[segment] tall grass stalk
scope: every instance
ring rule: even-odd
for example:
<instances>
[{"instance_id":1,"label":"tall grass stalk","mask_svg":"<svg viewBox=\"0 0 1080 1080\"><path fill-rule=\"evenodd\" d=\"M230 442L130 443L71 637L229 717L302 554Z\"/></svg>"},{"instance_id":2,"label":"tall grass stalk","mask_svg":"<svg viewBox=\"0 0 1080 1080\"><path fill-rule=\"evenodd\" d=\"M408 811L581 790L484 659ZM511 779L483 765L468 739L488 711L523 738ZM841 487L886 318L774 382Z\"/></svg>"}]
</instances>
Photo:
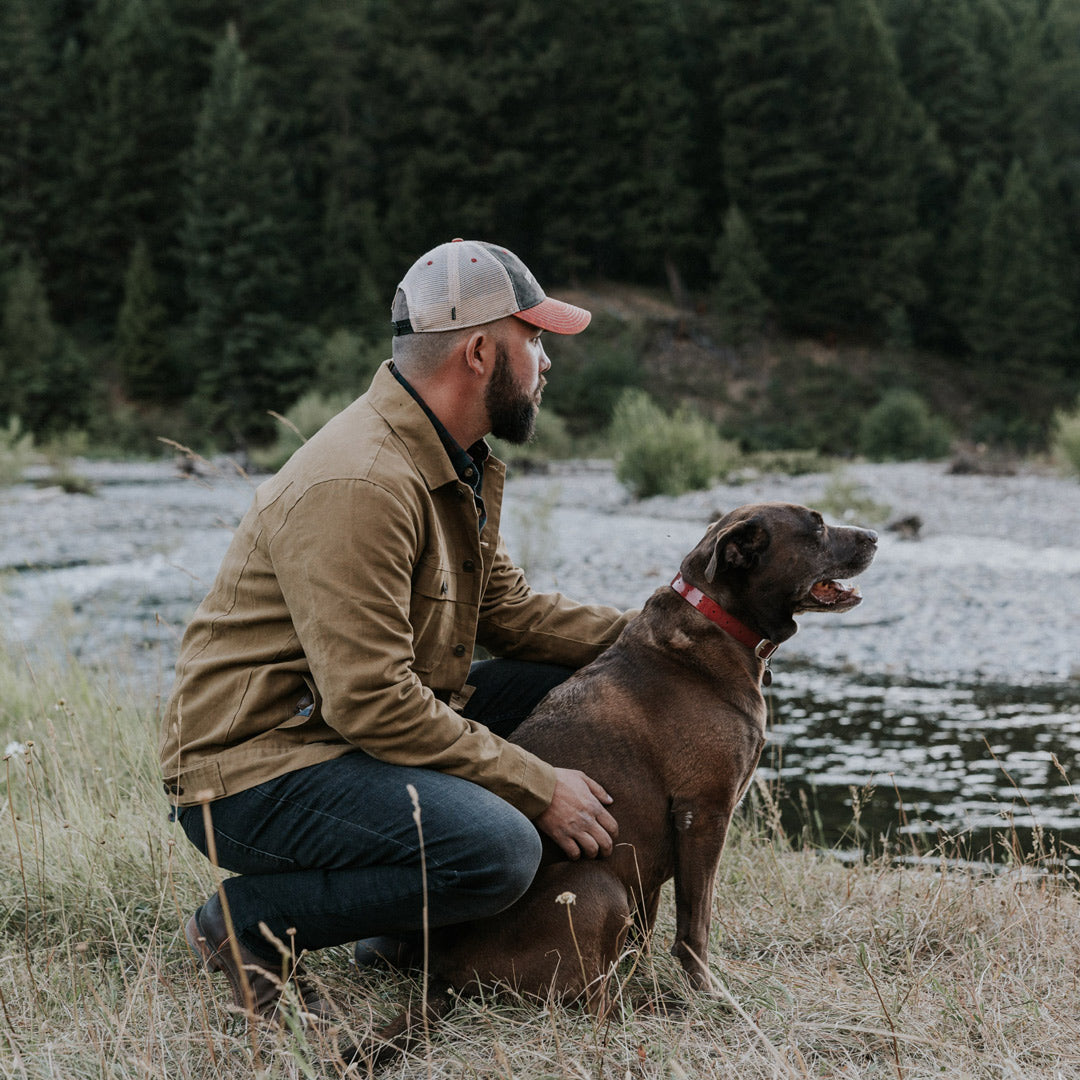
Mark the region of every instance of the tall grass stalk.
<instances>
[{"instance_id":1,"label":"tall grass stalk","mask_svg":"<svg viewBox=\"0 0 1080 1080\"><path fill-rule=\"evenodd\" d=\"M881 1078L947 1076L1049 1080L1080 1075L1080 897L1076 875L1052 855L1013 859L1005 826L999 866L958 863L944 847L936 860L853 859L790 844L766 802L750 800L736 818L716 881L710 954L715 993L690 993L669 950L674 931L672 894L665 894L652 942L632 940L611 982L614 1007L598 1019L578 1005L529 1001L501 991L462 1001L415 1049L379 1074L388 1077L632 1080L838 1077ZM181 928L193 909L215 888L220 876L167 818L167 804L157 776L155 710L77 668L34 672L21 660L0 656L0 1076L4 1080L109 1080L364 1077L337 1055L338 1036L292 1027L254 1029L233 1007L223 978L198 973ZM308 972L340 1008L343 1029L352 1041L368 1040L418 989L410 975L355 970L344 947L307 957Z\"/></svg>"}]
</instances>

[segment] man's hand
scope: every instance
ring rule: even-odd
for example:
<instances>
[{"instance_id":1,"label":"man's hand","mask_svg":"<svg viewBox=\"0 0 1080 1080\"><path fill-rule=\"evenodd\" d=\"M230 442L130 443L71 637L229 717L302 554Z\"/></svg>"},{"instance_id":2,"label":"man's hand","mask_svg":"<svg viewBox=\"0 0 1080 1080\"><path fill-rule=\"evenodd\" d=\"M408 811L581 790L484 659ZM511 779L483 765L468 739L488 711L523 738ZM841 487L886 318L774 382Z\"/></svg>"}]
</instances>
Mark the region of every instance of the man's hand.
<instances>
[{"instance_id":1,"label":"man's hand","mask_svg":"<svg viewBox=\"0 0 1080 1080\"><path fill-rule=\"evenodd\" d=\"M571 859L577 859L582 855L591 858L610 855L618 829L617 823L605 807L613 802L611 796L597 783L584 773L577 770L556 768L556 788L549 807L535 820L536 826L553 839Z\"/></svg>"}]
</instances>

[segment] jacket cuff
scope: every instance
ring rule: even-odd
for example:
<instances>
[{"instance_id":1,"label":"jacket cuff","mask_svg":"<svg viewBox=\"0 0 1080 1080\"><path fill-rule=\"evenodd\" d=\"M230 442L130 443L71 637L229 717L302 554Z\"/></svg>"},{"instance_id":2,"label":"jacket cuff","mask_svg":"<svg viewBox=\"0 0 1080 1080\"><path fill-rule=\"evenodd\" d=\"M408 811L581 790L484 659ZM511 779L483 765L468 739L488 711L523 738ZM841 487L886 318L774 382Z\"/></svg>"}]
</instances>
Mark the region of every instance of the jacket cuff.
<instances>
[{"instance_id":1,"label":"jacket cuff","mask_svg":"<svg viewBox=\"0 0 1080 1080\"><path fill-rule=\"evenodd\" d=\"M519 789L517 795L508 800L532 821L545 811L551 803L555 791L556 777L554 768L549 764L529 753L523 752L525 756Z\"/></svg>"}]
</instances>

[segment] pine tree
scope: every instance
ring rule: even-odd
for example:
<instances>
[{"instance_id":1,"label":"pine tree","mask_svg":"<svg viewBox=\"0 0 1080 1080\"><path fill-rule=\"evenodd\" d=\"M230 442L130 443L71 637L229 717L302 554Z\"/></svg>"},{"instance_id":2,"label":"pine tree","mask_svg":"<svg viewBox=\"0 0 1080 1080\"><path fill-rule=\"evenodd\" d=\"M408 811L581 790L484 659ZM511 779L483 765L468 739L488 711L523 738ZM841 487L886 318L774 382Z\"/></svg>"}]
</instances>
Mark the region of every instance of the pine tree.
<instances>
[{"instance_id":1,"label":"pine tree","mask_svg":"<svg viewBox=\"0 0 1080 1080\"><path fill-rule=\"evenodd\" d=\"M781 317L792 318L803 291L814 279L822 253L812 251L808 243L810 224L829 182L829 163L815 131L817 99L834 51L830 47L831 28L824 11L806 0L764 0L750 5L739 0L726 0L720 7L718 83L722 105L724 178L729 198L747 216L772 274L765 290L776 300Z\"/></svg>"},{"instance_id":2,"label":"pine tree","mask_svg":"<svg viewBox=\"0 0 1080 1080\"><path fill-rule=\"evenodd\" d=\"M0 7L0 217L3 221L6 257L0 264L0 271L12 269L22 251L40 258L48 214L43 192L49 173L49 153L51 98L49 79L52 57L48 36L48 17L50 5L42 0L6 0Z\"/></svg>"},{"instance_id":3,"label":"pine tree","mask_svg":"<svg viewBox=\"0 0 1080 1080\"><path fill-rule=\"evenodd\" d=\"M1070 251L1072 266L1080 265L1080 97L1080 8L1072 1L1052 0L1044 6L1033 6L1019 32L1010 70L1010 106L1014 126L1011 143L1024 164L1047 214L1056 219ZM1071 285L1075 293L1080 287L1080 275L1074 272Z\"/></svg>"},{"instance_id":4,"label":"pine tree","mask_svg":"<svg viewBox=\"0 0 1080 1080\"><path fill-rule=\"evenodd\" d=\"M160 298L158 283L146 241L140 238L133 247L124 281L124 298L118 313L114 341L114 354L117 373L124 391L133 399L150 401L177 400L185 387L172 361L167 342L167 312Z\"/></svg>"},{"instance_id":5,"label":"pine tree","mask_svg":"<svg viewBox=\"0 0 1080 1080\"><path fill-rule=\"evenodd\" d=\"M391 237L383 228L378 206L383 192L382 173L371 143L371 129L364 123L371 110L371 76L365 61L370 38L368 9L346 1L318 6L312 36L314 73L310 90L310 107L322 119L312 153L319 173L321 220L312 233L318 245L310 286L317 291L323 324L330 327L353 327L368 338L386 340L390 306L395 286L404 268Z\"/></svg>"},{"instance_id":6,"label":"pine tree","mask_svg":"<svg viewBox=\"0 0 1080 1080\"><path fill-rule=\"evenodd\" d=\"M678 13L675 27L677 38L676 52L681 79L686 89L686 133L683 154L686 186L695 201L695 209L690 223L694 236L688 238L686 257L691 271L703 280L709 270L714 240L722 231L724 216L729 205L724 173L724 143L721 82L718 76L722 64L721 25L724 7L713 0L681 0L673 9Z\"/></svg>"},{"instance_id":7,"label":"pine tree","mask_svg":"<svg viewBox=\"0 0 1080 1080\"><path fill-rule=\"evenodd\" d=\"M686 248L702 249L694 198L686 183L688 97L678 65L679 36L672 6L659 0L604 0L564 8L556 21L538 0L494 7L471 0L402 0L392 5L372 5L369 41L363 58L370 79L364 105L364 146L384 172L374 208L387 233L414 251L449 237L479 235L508 244L549 280L581 270L657 279L668 264L675 271Z\"/></svg>"},{"instance_id":8,"label":"pine tree","mask_svg":"<svg viewBox=\"0 0 1080 1080\"><path fill-rule=\"evenodd\" d=\"M65 119L70 144L52 210L56 235L52 245L50 286L58 315L64 322L78 321L84 333L103 340L111 334L132 244L139 235L160 255L172 296L178 294L178 269L171 255L179 222L180 158L192 135L193 100L176 92L178 37L166 0L98 0L88 11L79 29L80 49L66 58L60 78L70 115Z\"/></svg>"},{"instance_id":9,"label":"pine tree","mask_svg":"<svg viewBox=\"0 0 1080 1080\"><path fill-rule=\"evenodd\" d=\"M980 162L995 161L1007 145L1004 104L993 57L982 45L978 8L985 7L985 0L891 0L888 6L905 85L927 113L962 178Z\"/></svg>"},{"instance_id":10,"label":"pine tree","mask_svg":"<svg viewBox=\"0 0 1080 1080\"><path fill-rule=\"evenodd\" d=\"M726 179L732 199L747 215L774 276L768 290L789 324L819 329L866 326L878 329L899 310L919 302L924 291L918 267L928 242L918 223L919 176L933 144L925 119L904 90L889 36L871 0L836 0L828 5L805 0L769 0L751 5L730 0L722 32Z\"/></svg>"},{"instance_id":11,"label":"pine tree","mask_svg":"<svg viewBox=\"0 0 1080 1080\"><path fill-rule=\"evenodd\" d=\"M982 161L970 173L960 193L951 229L939 257L939 279L943 285L938 305L939 314L951 327L953 340L968 343L978 334L978 326L982 317L980 294L984 260L984 243L987 236L990 217L998 198L995 182L997 171L996 166Z\"/></svg>"},{"instance_id":12,"label":"pine tree","mask_svg":"<svg viewBox=\"0 0 1080 1080\"><path fill-rule=\"evenodd\" d=\"M690 99L684 71L679 67L682 27L678 20L679 7L664 0L618 0L612 3L595 2L583 14L593 25L561 43L567 50L558 88L577 85L576 99L555 104L554 116L579 116L584 109L596 113L596 139L588 144L576 133L553 134L552 147L562 140L587 169L602 156L608 157L607 173L554 193L566 202L561 218L599 236L589 260L599 272L655 280L664 275L677 303L686 303L680 268L701 242L697 195L688 186ZM594 203L586 217L578 210L583 185Z\"/></svg>"},{"instance_id":13,"label":"pine tree","mask_svg":"<svg viewBox=\"0 0 1080 1080\"><path fill-rule=\"evenodd\" d=\"M921 302L925 293L919 267L929 241L918 220L919 179L935 149L924 115L903 87L891 41L873 0L835 0L835 39L841 50L830 70L830 87L820 103L819 135L832 167L826 194L811 223L809 244L829 257L818 266L818 320L836 319L850 327L865 323L880 331L885 321Z\"/></svg>"},{"instance_id":14,"label":"pine tree","mask_svg":"<svg viewBox=\"0 0 1080 1080\"><path fill-rule=\"evenodd\" d=\"M32 401L46 381L48 365L58 346L59 332L52 320L46 295L36 266L29 256L24 255L16 269L9 275L3 309L3 319L0 325L0 417L17 417L32 430L37 430L37 418Z\"/></svg>"},{"instance_id":15,"label":"pine tree","mask_svg":"<svg viewBox=\"0 0 1080 1080\"><path fill-rule=\"evenodd\" d=\"M0 328L0 416L17 417L33 435L61 432L84 424L92 408L90 367L68 336L54 323L38 268L30 256L24 255L16 269L9 275Z\"/></svg>"},{"instance_id":16,"label":"pine tree","mask_svg":"<svg viewBox=\"0 0 1080 1080\"><path fill-rule=\"evenodd\" d=\"M715 301L724 331L735 344L742 344L762 330L770 304L762 288L762 282L766 279L768 267L757 245L748 221L734 204L725 215L723 232L716 246L713 261L716 284L714 290Z\"/></svg>"},{"instance_id":17,"label":"pine tree","mask_svg":"<svg viewBox=\"0 0 1080 1080\"><path fill-rule=\"evenodd\" d=\"M1061 250L1038 196L1022 163L1016 160L1010 168L1001 197L990 213L983 241L983 260L975 318L971 322L968 335L975 352L983 360L999 367L1005 389L1034 375L1043 382L1051 369L1062 364L1075 349L1076 313L1064 276Z\"/></svg>"},{"instance_id":18,"label":"pine tree","mask_svg":"<svg viewBox=\"0 0 1080 1080\"><path fill-rule=\"evenodd\" d=\"M546 122L553 85L550 20L539 0L528 0L512 5L486 5L473 0L400 0L370 7L369 37L361 58L365 85L358 112L364 117L356 152L372 152L379 183L373 208L396 251L419 252L455 236L476 237L504 243L525 256L536 250L535 235L549 217L539 195L543 177L551 177L552 166L542 161L547 142L537 130ZM400 256L392 287L409 262Z\"/></svg>"},{"instance_id":19,"label":"pine tree","mask_svg":"<svg viewBox=\"0 0 1080 1080\"><path fill-rule=\"evenodd\" d=\"M259 90L233 30L228 31L215 53L211 80L203 98L194 144L188 159L181 244L187 294L192 308L187 345L189 359L195 373L197 404L209 429L238 445L270 433L267 409L282 410L297 396L307 365L292 352L292 326L299 276L292 254L288 212L293 200L290 171L286 159L274 142Z\"/></svg>"}]
</instances>

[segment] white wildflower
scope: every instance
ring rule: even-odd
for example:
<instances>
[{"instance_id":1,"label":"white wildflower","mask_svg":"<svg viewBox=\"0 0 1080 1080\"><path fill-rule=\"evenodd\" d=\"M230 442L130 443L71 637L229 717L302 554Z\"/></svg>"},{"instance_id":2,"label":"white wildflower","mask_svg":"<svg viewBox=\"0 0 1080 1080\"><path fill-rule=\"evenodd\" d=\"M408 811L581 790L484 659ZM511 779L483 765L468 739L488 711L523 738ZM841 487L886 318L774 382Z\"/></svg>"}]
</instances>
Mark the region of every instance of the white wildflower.
<instances>
[{"instance_id":1,"label":"white wildflower","mask_svg":"<svg viewBox=\"0 0 1080 1080\"><path fill-rule=\"evenodd\" d=\"M6 745L3 756L5 759L10 757L25 756L27 749L26 744L13 740Z\"/></svg>"}]
</instances>

